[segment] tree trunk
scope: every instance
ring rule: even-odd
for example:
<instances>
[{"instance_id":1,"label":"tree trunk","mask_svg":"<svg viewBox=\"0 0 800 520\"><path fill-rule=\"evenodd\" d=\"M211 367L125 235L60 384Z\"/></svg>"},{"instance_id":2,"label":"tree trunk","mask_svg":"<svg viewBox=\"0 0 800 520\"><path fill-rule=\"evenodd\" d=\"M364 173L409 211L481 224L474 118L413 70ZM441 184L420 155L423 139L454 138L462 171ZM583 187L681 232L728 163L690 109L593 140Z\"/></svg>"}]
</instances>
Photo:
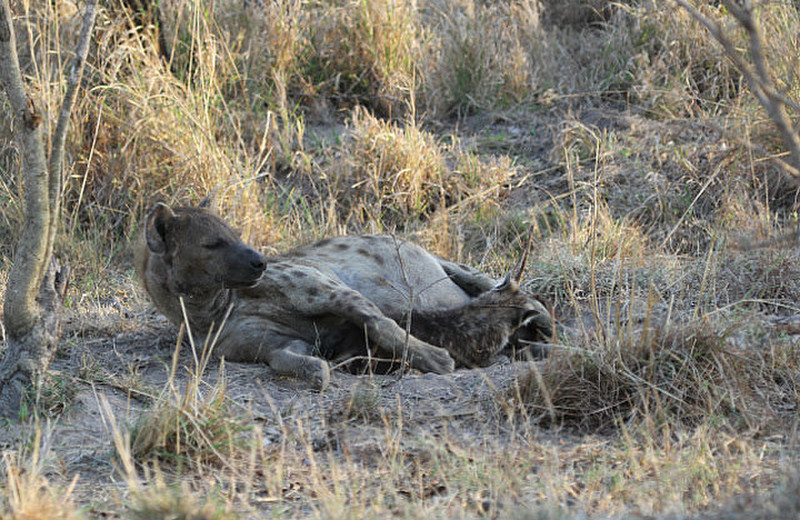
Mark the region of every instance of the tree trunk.
<instances>
[{"instance_id":1,"label":"tree trunk","mask_svg":"<svg viewBox=\"0 0 800 520\"><path fill-rule=\"evenodd\" d=\"M0 0L0 81L7 95L16 121L15 128L22 159L25 205L25 223L9 276L4 306L4 320L7 337L7 346L0 368L0 415L11 416L17 413L25 390L37 382L50 363L60 338L60 311L68 270L61 269L51 255L59 220L63 154L67 126L85 61L96 10L96 0L88 0L80 40L71 64L66 90L53 139L49 165L46 159L41 116L27 94L20 70L13 24L8 0Z\"/></svg>"},{"instance_id":2,"label":"tree trunk","mask_svg":"<svg viewBox=\"0 0 800 520\"><path fill-rule=\"evenodd\" d=\"M7 348L0 366L0 415L12 417L20 410L20 405L27 392L37 384L43 372L47 369L59 343L61 332L61 302L67 285L69 269L60 267L56 260L52 259L45 272L34 304L36 315L31 325L13 330L7 327ZM25 262L19 253L15 256L15 266ZM6 297L6 316L11 298Z\"/></svg>"}]
</instances>

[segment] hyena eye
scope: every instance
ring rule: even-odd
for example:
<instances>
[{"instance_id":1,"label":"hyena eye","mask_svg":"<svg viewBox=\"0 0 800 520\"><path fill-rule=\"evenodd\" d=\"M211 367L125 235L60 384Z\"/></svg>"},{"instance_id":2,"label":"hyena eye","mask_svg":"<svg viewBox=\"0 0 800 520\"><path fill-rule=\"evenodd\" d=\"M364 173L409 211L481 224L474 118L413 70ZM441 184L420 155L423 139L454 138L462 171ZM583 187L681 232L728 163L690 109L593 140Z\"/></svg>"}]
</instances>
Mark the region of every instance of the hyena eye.
<instances>
[{"instance_id":1,"label":"hyena eye","mask_svg":"<svg viewBox=\"0 0 800 520\"><path fill-rule=\"evenodd\" d=\"M225 240L224 240L220 238L213 241L207 243L203 245L204 248L210 250L219 249L225 246L226 244Z\"/></svg>"}]
</instances>

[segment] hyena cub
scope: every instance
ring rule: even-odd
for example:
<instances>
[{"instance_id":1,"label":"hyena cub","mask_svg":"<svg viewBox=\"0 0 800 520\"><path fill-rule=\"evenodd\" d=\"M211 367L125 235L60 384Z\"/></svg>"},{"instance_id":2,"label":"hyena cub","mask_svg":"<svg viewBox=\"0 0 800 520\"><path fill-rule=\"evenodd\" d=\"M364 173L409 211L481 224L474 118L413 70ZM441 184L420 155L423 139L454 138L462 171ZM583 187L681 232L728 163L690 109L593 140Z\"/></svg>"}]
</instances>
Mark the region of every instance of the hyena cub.
<instances>
[{"instance_id":1,"label":"hyena cub","mask_svg":"<svg viewBox=\"0 0 800 520\"><path fill-rule=\"evenodd\" d=\"M182 301L192 331L202 338L214 324L226 323L218 338L214 353L233 361L267 362L275 372L305 379L320 389L329 384L329 366L319 355L329 358L366 354L367 347L383 358L404 359L415 369L439 373L452 372L456 361L463 366L485 365L516 331L546 339L552 335L550 314L539 301L521 292L518 286L522 268L498 284L482 272L438 258L412 243L385 236L345 236L325 240L268 258L246 245L224 221L205 208L175 208L159 203L147 214L144 232L135 249L136 267L145 288L158 309L176 324L183 321ZM410 315L410 336L404 329Z\"/></svg>"},{"instance_id":2,"label":"hyena cub","mask_svg":"<svg viewBox=\"0 0 800 520\"><path fill-rule=\"evenodd\" d=\"M544 333L551 335L549 316L541 314L542 305L521 290L519 285L525 266L528 250L527 245L521 258L513 271L509 272L503 280L488 290L479 294L464 305L450 309L437 309L425 311L411 311L410 331L413 335L430 343L445 348L460 366L484 366L507 345L514 334L525 325L537 332L540 336ZM543 323L542 319L547 319L549 323ZM550 337L540 337L546 341Z\"/></svg>"}]
</instances>

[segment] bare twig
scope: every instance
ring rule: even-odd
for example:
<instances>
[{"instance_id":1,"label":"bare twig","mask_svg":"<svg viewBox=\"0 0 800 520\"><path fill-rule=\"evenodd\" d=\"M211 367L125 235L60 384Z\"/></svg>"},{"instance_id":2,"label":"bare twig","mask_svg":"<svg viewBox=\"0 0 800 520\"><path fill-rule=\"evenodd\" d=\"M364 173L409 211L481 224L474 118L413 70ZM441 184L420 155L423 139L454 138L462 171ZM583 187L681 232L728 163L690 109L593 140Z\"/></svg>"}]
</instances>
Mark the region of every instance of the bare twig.
<instances>
[{"instance_id":1,"label":"bare twig","mask_svg":"<svg viewBox=\"0 0 800 520\"><path fill-rule=\"evenodd\" d=\"M800 182L800 138L786 110L787 105L800 111L800 105L779 91L770 73L764 50L764 36L760 26L753 14L753 6L751 0L722 0L726 8L748 34L751 64L741 51L736 48L719 23L708 18L686 0L674 0L678 5L684 9L696 20L708 29L712 36L723 48L725 53L744 77L753 94L766 111L778 130L789 154L790 163L781 159L776 160L786 172L790 174L795 182Z\"/></svg>"},{"instance_id":2,"label":"bare twig","mask_svg":"<svg viewBox=\"0 0 800 520\"><path fill-rule=\"evenodd\" d=\"M409 341L411 337L411 323L415 296L413 285L409 282L408 273L400 250L401 243L394 234L392 237L394 244L397 257L404 283L408 291L408 304L406 325L405 330L406 336L402 354L402 366L405 367L408 360ZM398 379L402 378L404 370L398 371Z\"/></svg>"},{"instance_id":3,"label":"bare twig","mask_svg":"<svg viewBox=\"0 0 800 520\"><path fill-rule=\"evenodd\" d=\"M76 97L79 84L81 80L96 15L97 0L86 0L86 8L83 16L81 32L74 56L70 62L65 94L62 100L57 123L53 136L48 167L49 171L49 200L51 217L49 225L49 236L54 237L60 220L61 190L63 183L63 160L66 137L69 121ZM49 258L52 254L53 241L51 238L46 257Z\"/></svg>"}]
</instances>

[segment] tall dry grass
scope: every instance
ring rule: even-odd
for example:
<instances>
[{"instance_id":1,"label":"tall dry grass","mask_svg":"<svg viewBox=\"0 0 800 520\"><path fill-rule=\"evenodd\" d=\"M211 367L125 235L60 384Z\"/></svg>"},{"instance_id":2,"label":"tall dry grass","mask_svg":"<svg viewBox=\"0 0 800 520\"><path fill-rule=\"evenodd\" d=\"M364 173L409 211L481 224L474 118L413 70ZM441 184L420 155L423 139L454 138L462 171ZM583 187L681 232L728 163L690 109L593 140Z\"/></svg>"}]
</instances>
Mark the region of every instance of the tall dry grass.
<instances>
[{"instance_id":1,"label":"tall dry grass","mask_svg":"<svg viewBox=\"0 0 800 520\"><path fill-rule=\"evenodd\" d=\"M479 110L508 106L529 99L539 85L535 76L534 53L540 48L543 31L539 24L539 7L536 1L525 1L508 4L485 4L468 1L454 2L433 2L434 15L425 23L432 35L429 53L426 57L427 67L422 82L426 105L436 114L464 116Z\"/></svg>"},{"instance_id":2,"label":"tall dry grass","mask_svg":"<svg viewBox=\"0 0 800 520\"><path fill-rule=\"evenodd\" d=\"M719 123L726 135L741 120L760 136L769 133L768 126L752 118L752 102L741 88L739 76L699 27L680 10L647 1L624 3L593 17L560 23L568 7L529 0L493 7L468 0L455 3L373 2L215 2L208 9L198 0L161 2L161 39L152 29L131 27L135 18L119 3L109 3L98 32L89 94L76 110L70 144L73 156L67 200L68 226L76 239L103 241L108 235L90 233L105 227L113 228L111 251L121 253L121 244L133 234L137 219L154 199L192 203L213 192L220 208L257 241L274 241L282 236L281 215L272 214L270 192L281 189L267 180L303 168L318 157L306 124L347 119L349 110L360 105L412 129L427 117L463 116L480 110L522 111L540 101L555 103L574 98L630 102L648 115L662 118L727 116ZM30 14L21 26L34 44L25 54L43 100L56 99L52 80L70 40L70 16L49 5L19 2ZM793 87L793 62L782 58L794 40L770 35L791 34L791 5L767 4L763 12L773 47L774 67L788 91ZM765 151L775 143L766 135L760 144L746 141L736 144ZM7 213L9 234L21 216L19 210ZM8 175L3 182L10 201L17 187ZM415 176L426 176L423 165L403 165ZM706 13L725 22L724 11L704 6ZM414 130L407 130L408 144L396 139L397 147L414 146ZM166 58L158 52L158 41L166 41ZM393 215L380 227L392 228ZM328 173L317 168L314 180ZM608 146L627 153L612 141Z\"/></svg>"},{"instance_id":3,"label":"tall dry grass","mask_svg":"<svg viewBox=\"0 0 800 520\"><path fill-rule=\"evenodd\" d=\"M516 172L509 162L488 162L460 148L458 143L446 144L411 120L402 125L381 120L365 110L355 110L348 123L348 133L342 137L342 143L326 161L322 169L328 179L326 185L329 196L337 201L336 208L343 229L369 229L373 231L412 231L436 216L450 213L453 209L474 201L494 200L502 196Z\"/></svg>"},{"instance_id":4,"label":"tall dry grass","mask_svg":"<svg viewBox=\"0 0 800 520\"><path fill-rule=\"evenodd\" d=\"M202 345L196 344L190 330L187 335L192 362L186 378L181 377L179 362L184 336L180 328L167 379L159 395L152 396L149 408L140 414L134 423L125 427L118 424L113 409L105 398L101 398L102 409L110 428L114 446L117 469L126 482L130 495L126 508L127 517L139 519L186 518L205 520L239 517L234 507L217 494L203 496L191 489L188 480L181 481L182 475L210 473L220 479L229 478L235 481L251 478L249 461L254 455L259 440L247 414L227 393L224 360L220 364L216 383L206 382L206 373L216 341L215 331L210 331Z\"/></svg>"},{"instance_id":5,"label":"tall dry grass","mask_svg":"<svg viewBox=\"0 0 800 520\"><path fill-rule=\"evenodd\" d=\"M211 518L243 512L278 516L359 517L403 516L556 518L677 514L689 517L742 493L760 512L782 507L796 485L781 475L792 465L798 364L792 337L771 329L770 315L800 313L797 260L787 251L733 251L726 247L735 236L767 237L796 226L796 191L769 159L781 152L778 137L719 48L679 8L649 0L612 3L521 0L499 4L474 1L283 0L272 2L169 0L160 2L163 55L154 28L133 27L135 16L116 0L103 5L87 79L87 93L74 113L69 141L70 163L61 246L79 267L76 301L115 297L116 271L127 267L127 244L151 202L194 203L211 193L220 212L244 231L246 240L279 248L333 233L377 231L403 234L446 256L501 274L512 263L522 237L536 240L525 287L553 301L564 330L550 359L494 395L477 396L463 417L433 432L379 388L350 395L342 417L326 416L325 430L298 410L281 411L266 426L277 431L275 443L248 428L252 420L230 404L224 385L206 386L200 373L186 388L168 387L132 431L118 436L117 450L125 471L126 513L139 518L179 515ZM59 95L75 11L65 2L13 2L34 101L48 112ZM759 6L774 76L796 102L797 8L790 2L764 2ZM0 124L0 239L6 266L22 217L12 127ZM40 504L44 495L9 491L27 476L10 457L2 512ZM724 9L698 1L704 13L730 28ZM144 487L136 463L147 465L155 485ZM37 475L30 489L49 489ZM103 288L88 292L88 278Z\"/></svg>"},{"instance_id":6,"label":"tall dry grass","mask_svg":"<svg viewBox=\"0 0 800 520\"><path fill-rule=\"evenodd\" d=\"M78 167L82 174L73 185L74 208L86 219L110 218L113 225L118 215L141 215L154 200L160 199L173 203L194 203L211 194L215 204L233 217L249 237L262 240L271 233L260 212L258 180L271 152L266 144L260 143L254 150L240 133L241 124L224 97L237 73L227 43L220 40L214 29L214 22L197 2L188 2L179 14L193 30L182 40L181 54L174 57L176 64L168 63L156 52L155 35L130 28L100 34L96 51L102 58L96 71L97 87L91 91L92 110L84 114L87 119L84 147L92 152ZM106 12L115 17L106 22L124 28L129 19L114 11ZM119 219L129 225L122 228L125 237L130 237L135 220ZM183 72L175 75L173 67Z\"/></svg>"},{"instance_id":7,"label":"tall dry grass","mask_svg":"<svg viewBox=\"0 0 800 520\"><path fill-rule=\"evenodd\" d=\"M633 316L619 316L612 313L610 322L585 327L585 343L572 344L570 350L556 353L538 373L529 373L514 391L538 422L595 431L613 429L632 424L644 424L653 428L653 433L686 429L713 422L718 429L728 428L755 431L783 427L786 405L798 392L797 359L790 345L773 338L763 351L736 347L736 335L742 333L733 326L717 331L707 318L688 323L664 322L656 316L645 316L644 323L638 326L631 323Z\"/></svg>"}]
</instances>

